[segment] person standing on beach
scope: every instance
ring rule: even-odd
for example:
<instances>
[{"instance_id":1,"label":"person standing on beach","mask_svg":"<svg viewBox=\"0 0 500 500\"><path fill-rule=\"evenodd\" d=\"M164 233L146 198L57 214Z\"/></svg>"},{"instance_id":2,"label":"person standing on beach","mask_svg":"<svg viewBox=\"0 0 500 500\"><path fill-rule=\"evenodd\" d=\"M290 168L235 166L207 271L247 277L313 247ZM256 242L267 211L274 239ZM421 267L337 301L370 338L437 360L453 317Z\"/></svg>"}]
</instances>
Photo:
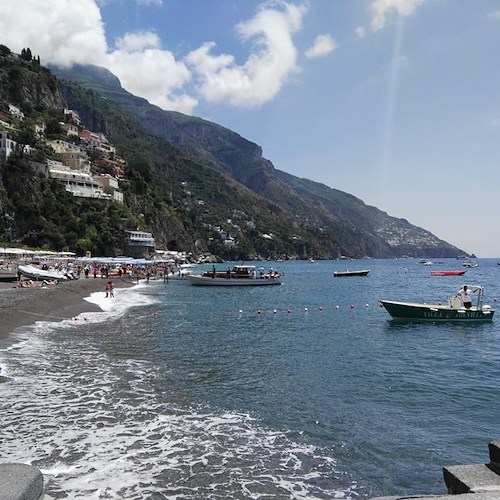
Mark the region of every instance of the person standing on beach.
<instances>
[{"instance_id":1,"label":"person standing on beach","mask_svg":"<svg viewBox=\"0 0 500 500\"><path fill-rule=\"evenodd\" d=\"M114 286L112 282L113 281L108 281L105 287L105 296L108 297L114 297Z\"/></svg>"}]
</instances>

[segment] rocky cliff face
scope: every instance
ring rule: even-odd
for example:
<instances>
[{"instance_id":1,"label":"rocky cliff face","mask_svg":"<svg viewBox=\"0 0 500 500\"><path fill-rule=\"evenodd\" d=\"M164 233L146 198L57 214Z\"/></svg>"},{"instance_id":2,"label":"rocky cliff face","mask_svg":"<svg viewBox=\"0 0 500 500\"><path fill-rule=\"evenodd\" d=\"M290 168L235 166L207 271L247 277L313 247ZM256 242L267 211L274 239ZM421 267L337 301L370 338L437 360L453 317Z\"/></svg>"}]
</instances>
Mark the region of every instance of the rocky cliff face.
<instances>
[{"instance_id":1,"label":"rocky cliff face","mask_svg":"<svg viewBox=\"0 0 500 500\"><path fill-rule=\"evenodd\" d=\"M80 99L78 113L86 128L95 132L100 132L109 137L109 127L105 116L99 111L89 102L85 102ZM58 90L64 98L66 102L73 102L76 98L72 88L64 85L58 85Z\"/></svg>"},{"instance_id":2,"label":"rocky cliff face","mask_svg":"<svg viewBox=\"0 0 500 500\"><path fill-rule=\"evenodd\" d=\"M49 109L63 110L66 105L65 99L59 91L57 85L57 79L50 71L43 67L38 65L35 61L21 61L16 57L15 63L11 58L17 56L9 56L0 58L0 100L6 103L12 104L22 108L29 106L36 110Z\"/></svg>"},{"instance_id":3,"label":"rocky cliff face","mask_svg":"<svg viewBox=\"0 0 500 500\"><path fill-rule=\"evenodd\" d=\"M321 241L322 255L332 257L340 255L383 257L416 256L454 256L466 253L427 231L365 204L355 197L324 185L296 177L275 169L271 162L262 157L262 149L238 134L219 125L196 117L163 110L148 103L145 99L132 95L121 87L116 77L103 68L79 66L68 70L54 69L59 76L99 93L108 100L112 101L154 135L167 140L192 154L199 162L227 175L274 205L273 210L280 210L292 214L293 228L299 225L317 241Z\"/></svg>"}]
</instances>

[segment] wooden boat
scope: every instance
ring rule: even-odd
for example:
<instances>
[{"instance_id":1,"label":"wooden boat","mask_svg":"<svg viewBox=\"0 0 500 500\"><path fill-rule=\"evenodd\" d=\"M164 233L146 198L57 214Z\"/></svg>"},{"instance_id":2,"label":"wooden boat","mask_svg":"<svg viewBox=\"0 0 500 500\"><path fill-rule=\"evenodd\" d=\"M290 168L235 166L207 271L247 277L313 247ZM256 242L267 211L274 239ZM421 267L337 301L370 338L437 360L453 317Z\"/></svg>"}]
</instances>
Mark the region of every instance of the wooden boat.
<instances>
[{"instance_id":1,"label":"wooden boat","mask_svg":"<svg viewBox=\"0 0 500 500\"><path fill-rule=\"evenodd\" d=\"M472 297L476 300L470 308L463 307L459 294L449 297L446 304L439 303L435 304L405 302L386 300L380 300L381 303L394 320L407 321L458 322L482 322L493 321L494 310L488 305L483 305L484 287L476 285L470 285L468 287Z\"/></svg>"},{"instance_id":2,"label":"wooden boat","mask_svg":"<svg viewBox=\"0 0 500 500\"><path fill-rule=\"evenodd\" d=\"M218 271L214 269L201 274L186 274L186 278L192 285L211 286L257 286L280 285L282 281L282 275L276 271L271 271L266 274L257 273L255 266L249 265L238 265L223 271Z\"/></svg>"},{"instance_id":3,"label":"wooden boat","mask_svg":"<svg viewBox=\"0 0 500 500\"><path fill-rule=\"evenodd\" d=\"M431 271L430 275L433 276L460 276L464 274L465 274L466 270L444 270L440 271Z\"/></svg>"},{"instance_id":4,"label":"wooden boat","mask_svg":"<svg viewBox=\"0 0 500 500\"><path fill-rule=\"evenodd\" d=\"M370 270L351 270L345 269L344 271L340 271L334 272L334 276L337 277L361 276L366 276L369 274Z\"/></svg>"}]
</instances>

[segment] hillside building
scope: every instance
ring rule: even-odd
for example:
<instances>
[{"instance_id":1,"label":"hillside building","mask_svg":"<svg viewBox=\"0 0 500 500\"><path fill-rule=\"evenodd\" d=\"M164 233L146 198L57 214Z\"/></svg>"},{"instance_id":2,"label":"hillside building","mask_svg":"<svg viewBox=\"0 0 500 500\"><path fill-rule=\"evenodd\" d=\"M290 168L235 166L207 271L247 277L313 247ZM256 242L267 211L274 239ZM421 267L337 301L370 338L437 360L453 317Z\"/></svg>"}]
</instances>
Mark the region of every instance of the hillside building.
<instances>
[{"instance_id":1,"label":"hillside building","mask_svg":"<svg viewBox=\"0 0 500 500\"><path fill-rule=\"evenodd\" d=\"M49 171L50 177L61 181L65 186L66 191L71 192L75 197L105 199L111 199L111 195L106 194L101 183L96 180L88 173L83 171L74 170L62 164L55 167L51 167Z\"/></svg>"},{"instance_id":2,"label":"hillside building","mask_svg":"<svg viewBox=\"0 0 500 500\"><path fill-rule=\"evenodd\" d=\"M4 131L0 131L0 158L4 159L8 159L11 155L17 152L18 144L14 139L10 132ZM33 151L32 147L28 145L24 145L23 150L23 154L29 154Z\"/></svg>"},{"instance_id":3,"label":"hillside building","mask_svg":"<svg viewBox=\"0 0 500 500\"><path fill-rule=\"evenodd\" d=\"M108 174L102 174L100 175L94 175L94 179L98 181L104 188L108 190L111 195L113 200L119 203L123 203L123 194L119 190L119 184L118 179Z\"/></svg>"},{"instance_id":4,"label":"hillside building","mask_svg":"<svg viewBox=\"0 0 500 500\"><path fill-rule=\"evenodd\" d=\"M147 232L139 231L125 231L127 234L126 243L127 251L127 255L131 257L139 258L143 257L147 257L155 253L155 241L152 234Z\"/></svg>"}]
</instances>

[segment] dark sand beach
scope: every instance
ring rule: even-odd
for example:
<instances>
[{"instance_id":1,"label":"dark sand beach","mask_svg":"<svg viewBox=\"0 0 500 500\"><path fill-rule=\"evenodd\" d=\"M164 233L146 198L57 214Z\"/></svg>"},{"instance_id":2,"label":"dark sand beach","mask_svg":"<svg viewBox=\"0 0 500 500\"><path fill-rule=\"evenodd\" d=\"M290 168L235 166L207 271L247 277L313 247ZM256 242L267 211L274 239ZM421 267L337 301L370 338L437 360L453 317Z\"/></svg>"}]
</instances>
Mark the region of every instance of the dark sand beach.
<instances>
[{"instance_id":1,"label":"dark sand beach","mask_svg":"<svg viewBox=\"0 0 500 500\"><path fill-rule=\"evenodd\" d=\"M0 283L0 338L4 338L18 327L31 324L37 321L58 321L71 318L83 312L100 311L99 307L83 299L92 293L104 291L107 279L82 278L77 280L60 283L56 285L45 287L38 286L31 288L19 288L16 283ZM112 280L115 288L131 286L136 282L123 278L116 278Z\"/></svg>"}]
</instances>

